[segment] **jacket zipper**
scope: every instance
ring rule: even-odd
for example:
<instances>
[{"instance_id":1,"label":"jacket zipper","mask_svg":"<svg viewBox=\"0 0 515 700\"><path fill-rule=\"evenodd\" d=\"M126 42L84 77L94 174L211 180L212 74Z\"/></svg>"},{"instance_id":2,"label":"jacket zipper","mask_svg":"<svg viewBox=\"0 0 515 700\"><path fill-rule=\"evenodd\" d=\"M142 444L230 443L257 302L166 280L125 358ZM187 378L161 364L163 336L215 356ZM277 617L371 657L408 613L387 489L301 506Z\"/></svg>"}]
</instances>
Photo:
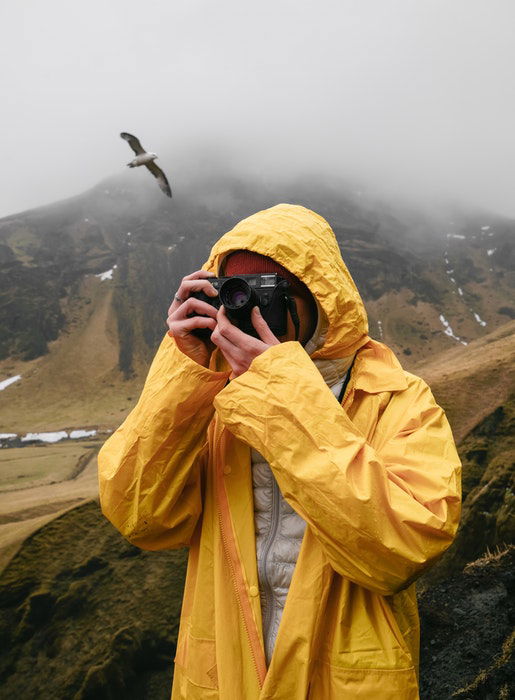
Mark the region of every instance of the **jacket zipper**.
<instances>
[{"instance_id":1,"label":"jacket zipper","mask_svg":"<svg viewBox=\"0 0 515 700\"><path fill-rule=\"evenodd\" d=\"M226 559L228 563L235 593L238 605L248 641L252 659L258 682L259 688L262 689L262 683L257 662L244 612L234 568L231 557L223 520L219 499L217 499L217 507L219 523L223 546ZM221 464L219 449L223 432L222 428L215 444L215 453L218 457L219 464Z\"/></svg>"},{"instance_id":2,"label":"jacket zipper","mask_svg":"<svg viewBox=\"0 0 515 700\"><path fill-rule=\"evenodd\" d=\"M272 483L272 514L270 528L261 559L259 565L259 576L261 581L263 581L263 591L265 595L265 616L263 620L263 630L266 634L265 643L265 649L270 660L272 650L268 648L271 640L271 624L274 618L275 608L275 599L270 581L268 575L267 560L272 544L276 537L279 521L280 507L279 488L270 468L270 472Z\"/></svg>"}]
</instances>

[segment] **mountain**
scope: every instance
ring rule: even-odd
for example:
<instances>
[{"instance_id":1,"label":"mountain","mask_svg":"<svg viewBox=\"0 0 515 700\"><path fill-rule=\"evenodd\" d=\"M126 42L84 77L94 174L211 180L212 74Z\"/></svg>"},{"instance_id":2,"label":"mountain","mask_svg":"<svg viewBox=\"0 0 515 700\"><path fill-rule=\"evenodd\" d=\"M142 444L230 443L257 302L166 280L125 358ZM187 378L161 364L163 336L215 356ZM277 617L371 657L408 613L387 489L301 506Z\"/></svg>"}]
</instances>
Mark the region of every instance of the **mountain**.
<instances>
[{"instance_id":1,"label":"mountain","mask_svg":"<svg viewBox=\"0 0 515 700\"><path fill-rule=\"evenodd\" d=\"M443 351L482 337L515 316L514 222L491 215L456 211L439 217L411 209L386 204L361 191L303 180L293 183L240 182L228 177L202 176L178 191L175 200L168 200L146 179L139 181L127 176L109 179L80 196L0 220L0 380L22 377L4 390L0 410L0 431L5 433L90 426L114 428L135 402L151 357L165 330L166 310L182 276L202 265L213 242L243 216L281 201L299 202L323 214L331 223L350 270L364 298L369 315L371 336L390 344L408 368Z\"/></svg>"}]
</instances>

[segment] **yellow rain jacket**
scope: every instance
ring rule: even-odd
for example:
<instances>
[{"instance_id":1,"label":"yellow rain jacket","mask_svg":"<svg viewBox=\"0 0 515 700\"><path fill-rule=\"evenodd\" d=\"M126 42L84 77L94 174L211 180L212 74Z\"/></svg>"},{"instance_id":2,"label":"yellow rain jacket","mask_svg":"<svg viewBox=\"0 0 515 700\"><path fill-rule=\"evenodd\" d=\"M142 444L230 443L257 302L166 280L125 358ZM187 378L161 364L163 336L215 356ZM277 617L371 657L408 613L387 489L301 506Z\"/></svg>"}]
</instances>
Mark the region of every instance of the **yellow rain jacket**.
<instances>
[{"instance_id":1,"label":"yellow rain jacket","mask_svg":"<svg viewBox=\"0 0 515 700\"><path fill-rule=\"evenodd\" d=\"M460 508L460 464L446 417L423 380L403 370L389 347L370 339L364 305L343 262L332 230L324 219L303 207L282 204L249 217L217 242L205 267L217 273L227 253L244 248L273 258L307 284L327 322L323 345L310 358L298 341L273 346L254 360L247 371L231 381L214 353L209 370L185 356L167 334L158 350L138 404L120 428L106 442L98 458L102 511L131 543L150 550L189 546L189 559L175 665L172 699L268 700L417 699L419 626L414 581L450 544L457 528ZM249 445L257 449L269 463L285 499L307 524L269 667L264 655L256 555ZM358 351L341 407L312 360L347 357Z\"/></svg>"}]
</instances>

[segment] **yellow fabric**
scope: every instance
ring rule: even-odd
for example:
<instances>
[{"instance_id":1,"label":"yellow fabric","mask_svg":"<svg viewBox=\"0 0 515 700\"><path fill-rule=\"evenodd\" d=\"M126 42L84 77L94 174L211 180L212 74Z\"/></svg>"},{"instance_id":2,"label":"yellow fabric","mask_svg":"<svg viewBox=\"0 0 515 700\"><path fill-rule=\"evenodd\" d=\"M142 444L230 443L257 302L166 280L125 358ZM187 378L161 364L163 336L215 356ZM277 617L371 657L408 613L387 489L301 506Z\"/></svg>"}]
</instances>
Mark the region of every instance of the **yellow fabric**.
<instances>
[{"instance_id":1,"label":"yellow fabric","mask_svg":"<svg viewBox=\"0 0 515 700\"><path fill-rule=\"evenodd\" d=\"M357 354L343 405L339 405L313 362L297 341L274 346L256 358L247 372L227 384L228 372L202 368L180 352L170 336L163 340L136 408L105 444L99 456L100 495L104 513L130 542L149 550L189 545L190 553L175 668L173 699L267 700L418 699L417 678L419 625L413 580L450 545L457 527L460 507L460 465L448 423L424 381L404 371L387 346L369 339L364 306L343 262L330 226L319 216L300 206L280 205L242 221L215 245L206 267L217 272L220 261L229 251L245 248L274 258L306 283L329 320L324 344L312 357L334 359ZM261 634L249 446L255 447L269 463L286 500L308 522L266 678L259 680L262 646L257 655L250 641L253 627ZM234 559L229 558L226 522L235 534ZM219 496L221 482L228 515Z\"/></svg>"}]
</instances>

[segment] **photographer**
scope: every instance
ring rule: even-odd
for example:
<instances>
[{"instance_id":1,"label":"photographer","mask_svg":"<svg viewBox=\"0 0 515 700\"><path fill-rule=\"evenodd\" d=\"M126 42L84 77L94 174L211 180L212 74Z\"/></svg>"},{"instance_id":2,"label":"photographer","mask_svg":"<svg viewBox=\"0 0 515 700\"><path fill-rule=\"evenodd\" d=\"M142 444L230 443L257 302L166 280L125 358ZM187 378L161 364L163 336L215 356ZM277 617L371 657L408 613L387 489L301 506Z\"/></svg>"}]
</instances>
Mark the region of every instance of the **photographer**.
<instances>
[{"instance_id":1,"label":"photographer","mask_svg":"<svg viewBox=\"0 0 515 700\"><path fill-rule=\"evenodd\" d=\"M168 332L156 356L137 406L104 446L98 458L102 511L132 543L149 550L187 546L190 550L171 698L272 699L417 698L418 620L414 581L451 543L457 527L460 505L459 461L446 418L424 381L404 371L388 347L369 338L364 305L343 261L333 233L324 218L300 206L280 205L246 218L216 243L204 270L185 276L169 309ZM232 322L209 278L268 275L287 281L282 320L275 335L266 320L268 305L250 312L252 335Z\"/></svg>"}]
</instances>

